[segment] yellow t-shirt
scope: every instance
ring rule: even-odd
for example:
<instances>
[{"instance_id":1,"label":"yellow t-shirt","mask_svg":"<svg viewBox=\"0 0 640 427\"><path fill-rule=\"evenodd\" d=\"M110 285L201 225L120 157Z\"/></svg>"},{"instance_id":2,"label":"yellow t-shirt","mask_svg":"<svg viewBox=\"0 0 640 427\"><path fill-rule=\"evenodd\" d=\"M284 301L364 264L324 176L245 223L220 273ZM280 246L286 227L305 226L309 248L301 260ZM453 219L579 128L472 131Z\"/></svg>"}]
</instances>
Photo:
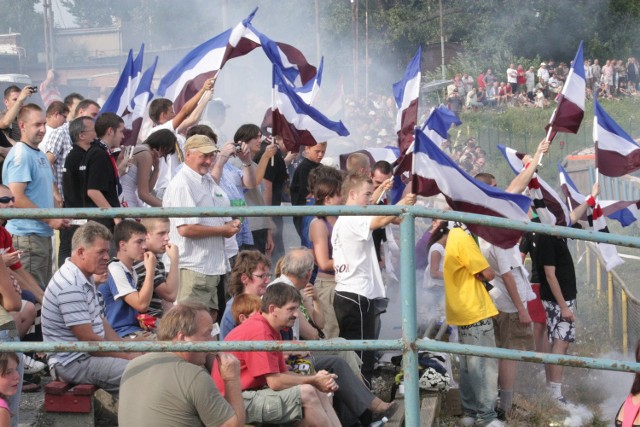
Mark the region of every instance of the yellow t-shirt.
<instances>
[{"instance_id":1,"label":"yellow t-shirt","mask_svg":"<svg viewBox=\"0 0 640 427\"><path fill-rule=\"evenodd\" d=\"M491 266L482 254L477 244L471 236L460 228L456 227L449 232L445 250L444 269L444 277L446 308L446 320L448 324L459 326L471 325L481 320L497 315L498 312L482 282L476 279L475 275Z\"/></svg>"}]
</instances>

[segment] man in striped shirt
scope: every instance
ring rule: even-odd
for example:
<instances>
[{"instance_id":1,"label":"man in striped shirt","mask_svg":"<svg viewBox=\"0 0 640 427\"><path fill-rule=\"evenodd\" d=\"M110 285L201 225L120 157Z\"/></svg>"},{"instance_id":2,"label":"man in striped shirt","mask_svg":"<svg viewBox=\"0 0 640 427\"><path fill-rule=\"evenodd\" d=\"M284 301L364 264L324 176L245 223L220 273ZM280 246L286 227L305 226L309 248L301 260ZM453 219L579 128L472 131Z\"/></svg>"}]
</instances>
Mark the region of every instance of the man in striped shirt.
<instances>
[{"instance_id":1,"label":"man in striped shirt","mask_svg":"<svg viewBox=\"0 0 640 427\"><path fill-rule=\"evenodd\" d=\"M101 275L107 272L107 263L109 259L109 246L112 236L106 226L90 221L78 228L73 237L71 257L60 268L50 281L45 293L42 309L42 327L44 342L66 343L80 341L122 341L104 318L102 307L92 275ZM74 384L93 384L109 392L118 392L121 376L129 360L137 357L140 353L104 352L93 353L79 352L49 353L49 364L51 372L61 380Z\"/></svg>"},{"instance_id":2,"label":"man in striped shirt","mask_svg":"<svg viewBox=\"0 0 640 427\"><path fill-rule=\"evenodd\" d=\"M171 218L170 238L179 248L179 281L180 285L177 297L178 302L195 299L205 304L210 311L214 322L217 320L218 306L217 287L222 284L221 278L229 269L223 238L233 237L240 229L241 223L237 218L227 222L222 218L199 216L187 218ZM185 142L185 164L169 183L163 198L163 207L220 207L225 206L224 192L216 183L211 175L211 167L218 150L215 144L209 137L202 135L193 135Z\"/></svg>"}]
</instances>

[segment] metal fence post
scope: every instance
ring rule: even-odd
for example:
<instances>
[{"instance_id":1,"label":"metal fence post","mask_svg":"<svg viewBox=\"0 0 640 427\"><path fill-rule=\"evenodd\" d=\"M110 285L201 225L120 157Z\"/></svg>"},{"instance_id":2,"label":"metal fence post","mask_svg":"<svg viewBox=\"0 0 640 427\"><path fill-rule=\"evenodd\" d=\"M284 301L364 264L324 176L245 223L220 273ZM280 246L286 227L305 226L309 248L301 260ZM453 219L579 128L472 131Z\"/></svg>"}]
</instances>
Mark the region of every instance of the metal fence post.
<instances>
[{"instance_id":1,"label":"metal fence post","mask_svg":"<svg viewBox=\"0 0 640 427\"><path fill-rule=\"evenodd\" d=\"M585 255L586 275L586 283L590 285L591 277L591 271L590 266L591 262L590 255L590 247L588 242L584 242L585 246Z\"/></svg>"},{"instance_id":2,"label":"metal fence post","mask_svg":"<svg viewBox=\"0 0 640 427\"><path fill-rule=\"evenodd\" d=\"M612 273L609 272L607 275L608 297L608 307L609 331L609 335L612 339L614 335L614 316L613 312L614 312L613 290L613 286Z\"/></svg>"},{"instance_id":3,"label":"metal fence post","mask_svg":"<svg viewBox=\"0 0 640 427\"><path fill-rule=\"evenodd\" d=\"M400 226L401 240L400 248L403 255L401 259L401 291L402 313L402 324L404 340L403 357L405 405L405 426L419 426L420 405L418 375L418 358L416 342L417 337L415 267L415 216L411 214L405 214Z\"/></svg>"},{"instance_id":4,"label":"metal fence post","mask_svg":"<svg viewBox=\"0 0 640 427\"><path fill-rule=\"evenodd\" d=\"M596 286L597 296L599 297L601 293L601 265L599 257L596 254L595 258L596 264Z\"/></svg>"},{"instance_id":5,"label":"metal fence post","mask_svg":"<svg viewBox=\"0 0 640 427\"><path fill-rule=\"evenodd\" d=\"M628 305L627 296L624 288L621 292L621 308L622 314L621 312L622 322L622 342L623 354L626 355L628 354Z\"/></svg>"}]
</instances>

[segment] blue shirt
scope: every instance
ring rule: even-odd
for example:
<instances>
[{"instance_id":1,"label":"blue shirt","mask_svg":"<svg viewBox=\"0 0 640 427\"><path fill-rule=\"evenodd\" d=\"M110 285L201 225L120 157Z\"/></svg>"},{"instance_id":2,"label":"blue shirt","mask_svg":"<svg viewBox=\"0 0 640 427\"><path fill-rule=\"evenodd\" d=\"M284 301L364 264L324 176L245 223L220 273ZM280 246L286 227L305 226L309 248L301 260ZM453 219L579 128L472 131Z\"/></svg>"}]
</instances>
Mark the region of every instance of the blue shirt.
<instances>
[{"instance_id":1,"label":"blue shirt","mask_svg":"<svg viewBox=\"0 0 640 427\"><path fill-rule=\"evenodd\" d=\"M244 195L245 190L242 181L243 175L242 171L228 162L224 166L219 185L227 195L230 201L231 206L246 206L246 203ZM245 216L242 220L241 230L235 235L239 247L243 245L253 245L254 243L252 234L249 225L248 219Z\"/></svg>"},{"instance_id":2,"label":"blue shirt","mask_svg":"<svg viewBox=\"0 0 640 427\"><path fill-rule=\"evenodd\" d=\"M47 157L43 152L22 142L18 142L9 152L4 163L2 174L2 182L6 185L13 183L26 183L25 194L38 208L54 208L53 188L54 180L52 169ZM47 224L41 220L23 219L13 219L8 221L6 228L10 234L24 236L28 235L47 236L53 236L53 229Z\"/></svg>"},{"instance_id":3,"label":"blue shirt","mask_svg":"<svg viewBox=\"0 0 640 427\"><path fill-rule=\"evenodd\" d=\"M105 316L111 326L120 337L124 337L142 330L137 319L138 312L132 307L125 302L124 298L115 299L119 292L113 278L110 274L108 280L99 286L98 290L103 297L105 306ZM126 273L130 285L135 289L133 282L133 277L128 273Z\"/></svg>"}]
</instances>

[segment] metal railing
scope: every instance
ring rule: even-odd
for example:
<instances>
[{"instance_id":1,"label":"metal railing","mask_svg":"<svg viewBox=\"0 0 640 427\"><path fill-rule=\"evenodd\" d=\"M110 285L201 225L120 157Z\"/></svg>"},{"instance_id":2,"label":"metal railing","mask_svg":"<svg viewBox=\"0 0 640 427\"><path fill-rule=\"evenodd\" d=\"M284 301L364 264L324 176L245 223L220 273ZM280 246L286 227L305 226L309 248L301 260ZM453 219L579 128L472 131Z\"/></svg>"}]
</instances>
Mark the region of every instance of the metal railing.
<instances>
[{"instance_id":1,"label":"metal railing","mask_svg":"<svg viewBox=\"0 0 640 427\"><path fill-rule=\"evenodd\" d=\"M606 286L606 301L609 337L615 349L626 355L629 354L629 343L636 343L640 337L640 299L634 295L623 278L624 274L614 270L607 272L604 267L606 263L593 243L585 242L584 262L587 275L586 283L594 285L597 299L605 296L604 286Z\"/></svg>"},{"instance_id":2,"label":"metal railing","mask_svg":"<svg viewBox=\"0 0 640 427\"><path fill-rule=\"evenodd\" d=\"M558 364L577 367L632 372L640 371L640 363L564 355L558 355L449 343L417 338L415 264L415 217L437 218L494 227L515 229L583 240L640 248L640 239L626 236L518 221L480 215L424 208L417 206L408 207L402 206L309 206L275 207L195 208L183 208L39 209L0 209L0 219L27 218L85 218L89 219L115 217L137 218L146 217L239 216L245 217L323 215L399 215L404 218L400 226L402 338L395 340L357 340L341 342L317 341L291 342L212 342L190 343L150 342L72 342L66 343L0 342L0 351L25 351L48 352L73 351L122 351L126 352L151 351L214 351L307 350L401 350L403 354L403 364L405 383L405 425L418 427L420 410L418 375L418 350L426 350L539 363Z\"/></svg>"}]
</instances>

